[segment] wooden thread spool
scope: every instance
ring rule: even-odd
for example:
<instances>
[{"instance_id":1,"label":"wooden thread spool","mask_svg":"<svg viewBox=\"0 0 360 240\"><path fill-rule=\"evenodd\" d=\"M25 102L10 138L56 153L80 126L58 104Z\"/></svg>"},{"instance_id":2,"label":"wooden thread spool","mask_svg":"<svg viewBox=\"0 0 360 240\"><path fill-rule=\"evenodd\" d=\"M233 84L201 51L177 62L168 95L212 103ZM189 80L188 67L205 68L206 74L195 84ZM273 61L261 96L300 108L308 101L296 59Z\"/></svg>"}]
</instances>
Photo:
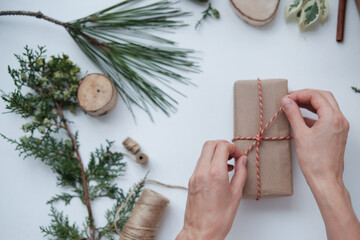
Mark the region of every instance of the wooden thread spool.
<instances>
[{"instance_id":1,"label":"wooden thread spool","mask_svg":"<svg viewBox=\"0 0 360 240\"><path fill-rule=\"evenodd\" d=\"M141 147L140 146L138 143L131 138L129 137L127 137L123 142L124 147L130 152L137 156L136 157L135 161L140 164L146 164L148 161L148 156L144 153L140 152Z\"/></svg>"},{"instance_id":2,"label":"wooden thread spool","mask_svg":"<svg viewBox=\"0 0 360 240\"><path fill-rule=\"evenodd\" d=\"M128 137L123 141L123 144L127 150L134 154L137 154L140 150L140 146L136 141L135 142L132 138Z\"/></svg>"},{"instance_id":3,"label":"wooden thread spool","mask_svg":"<svg viewBox=\"0 0 360 240\"><path fill-rule=\"evenodd\" d=\"M118 97L115 87L111 81L106 75L102 74L93 73L88 75L81 80L77 95L80 107L86 112L94 116L98 116L103 115L110 111L115 107Z\"/></svg>"},{"instance_id":4,"label":"wooden thread spool","mask_svg":"<svg viewBox=\"0 0 360 240\"><path fill-rule=\"evenodd\" d=\"M136 204L132 213L129 219L123 228L120 236L120 240L154 240L161 220L165 212L167 206L169 202L169 200L158 193L154 191L148 189L144 189Z\"/></svg>"},{"instance_id":5,"label":"wooden thread spool","mask_svg":"<svg viewBox=\"0 0 360 240\"><path fill-rule=\"evenodd\" d=\"M146 164L148 161L148 156L146 154L142 153L138 153L136 156L136 162L140 164Z\"/></svg>"}]
</instances>

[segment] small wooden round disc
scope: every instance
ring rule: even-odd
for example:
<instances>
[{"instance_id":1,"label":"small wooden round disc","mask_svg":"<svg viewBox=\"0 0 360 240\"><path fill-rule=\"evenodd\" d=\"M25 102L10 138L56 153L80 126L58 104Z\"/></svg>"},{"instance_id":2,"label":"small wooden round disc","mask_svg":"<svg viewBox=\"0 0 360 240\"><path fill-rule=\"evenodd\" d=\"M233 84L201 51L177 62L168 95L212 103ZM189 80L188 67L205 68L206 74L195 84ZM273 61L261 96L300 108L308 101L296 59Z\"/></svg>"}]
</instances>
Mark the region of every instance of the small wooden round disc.
<instances>
[{"instance_id":1,"label":"small wooden round disc","mask_svg":"<svg viewBox=\"0 0 360 240\"><path fill-rule=\"evenodd\" d=\"M140 164L146 164L148 161L148 156L146 154L142 153L138 153L136 156L136 162Z\"/></svg>"},{"instance_id":2,"label":"small wooden round disc","mask_svg":"<svg viewBox=\"0 0 360 240\"><path fill-rule=\"evenodd\" d=\"M103 115L112 110L115 106L117 101L118 95L114 86L110 79L104 74L90 74L83 78L78 89L77 97L80 105L83 110L92 115L97 116Z\"/></svg>"}]
</instances>

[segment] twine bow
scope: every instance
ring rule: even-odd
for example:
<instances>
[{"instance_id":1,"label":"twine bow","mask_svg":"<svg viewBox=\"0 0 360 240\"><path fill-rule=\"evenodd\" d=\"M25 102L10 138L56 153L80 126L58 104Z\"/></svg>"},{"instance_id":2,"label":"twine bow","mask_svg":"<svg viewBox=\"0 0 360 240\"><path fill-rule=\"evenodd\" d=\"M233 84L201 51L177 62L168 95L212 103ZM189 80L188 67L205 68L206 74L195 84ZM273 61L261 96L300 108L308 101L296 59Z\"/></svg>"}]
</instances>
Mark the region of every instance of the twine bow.
<instances>
[{"instance_id":1,"label":"twine bow","mask_svg":"<svg viewBox=\"0 0 360 240\"><path fill-rule=\"evenodd\" d=\"M256 144L256 165L257 187L257 199L255 200L260 200L261 196L261 189L260 174L259 155L259 151L260 143L264 140L271 140L269 141L278 140L291 140L292 138L291 136L279 137L264 137L263 134L269 126L277 117L281 112L282 111L282 107L279 108L279 109L266 125L263 128L263 109L262 88L261 81L262 80L258 79L258 91L259 95L260 113L260 124L259 131L256 136L252 137L243 137L241 136L233 138L232 142L234 142L238 140L255 140L252 145L248 148L244 154L247 155L255 146Z\"/></svg>"}]
</instances>

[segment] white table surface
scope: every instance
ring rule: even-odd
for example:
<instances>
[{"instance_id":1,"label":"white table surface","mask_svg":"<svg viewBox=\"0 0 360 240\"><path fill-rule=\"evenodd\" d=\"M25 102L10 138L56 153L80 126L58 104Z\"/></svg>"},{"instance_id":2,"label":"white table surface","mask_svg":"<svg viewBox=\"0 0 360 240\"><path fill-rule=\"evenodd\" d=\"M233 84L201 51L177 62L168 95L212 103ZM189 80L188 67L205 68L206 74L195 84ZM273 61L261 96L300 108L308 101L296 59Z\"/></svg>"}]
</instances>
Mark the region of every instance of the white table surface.
<instances>
[{"instance_id":1,"label":"white table surface","mask_svg":"<svg viewBox=\"0 0 360 240\"><path fill-rule=\"evenodd\" d=\"M145 113L136 109L137 125L121 100L114 110L106 116L94 118L80 112L71 119L75 122L71 127L79 130L82 156L89 156L89 152L107 140L116 140L114 150L124 151L121 142L128 135L140 142L142 148L150 157L150 163L145 167L129 161L126 175L119 178L118 183L126 189L150 171L150 178L173 184L187 185L204 142L209 139L231 139L233 130L233 81L242 79L288 78L290 90L306 88L326 89L333 92L351 126L345 157L344 181L351 195L355 212L360 216L360 163L358 155L360 124L360 95L352 92L350 85L360 86L360 18L354 1L348 1L344 43L335 42L337 15L337 1L330 1L331 11L328 21L311 31L300 33L296 22L286 23L283 12L286 1L282 1L274 21L262 28L255 28L246 24L235 15L228 1L214 1L213 5L221 11L221 19L217 21L212 19L203 23L197 32L193 27L204 7L187 0L183 0L180 5L184 10L194 11L194 16L185 19L192 26L166 36L179 42L180 46L199 50L200 62L203 73L190 76L199 87L187 87L175 85L189 97L177 97L180 103L178 113L169 118L159 113L154 113L155 123L150 122ZM14 146L1 139L0 150L1 154L0 181L0 239L41 239L40 225L49 225L49 207L45 203L52 196L64 190L56 186L56 178L49 168L38 160L30 159L22 160L14 150ZM231 231L227 239L257 240L262 239L298 239L317 240L326 238L323 222L313 197L300 170L294 153L293 163L294 193L293 197L259 201L242 200ZM27 17L0 17L0 80L0 88L6 92L14 90L13 82L7 72L7 66L18 67L13 54L22 52L26 44L33 48L39 45L47 45L48 56L63 52L69 54L71 59L81 67L83 74L98 71L80 50L64 29L47 22ZM40 10L45 14L64 21L76 19L113 4L119 1L73 0L51 1L41 0L33 1L1 1L1 10ZM187 194L183 191L147 185L170 199L170 203L158 233L158 240L173 240L182 227ZM20 128L24 121L14 114L1 114L0 132L10 137L18 138L23 135ZM82 221L87 212L78 200L74 200L69 208L57 203L57 208L63 209L72 221ZM104 223L103 212L112 205L111 201L100 200L93 203L97 224ZM0 112L5 112L5 104L0 100Z\"/></svg>"}]
</instances>

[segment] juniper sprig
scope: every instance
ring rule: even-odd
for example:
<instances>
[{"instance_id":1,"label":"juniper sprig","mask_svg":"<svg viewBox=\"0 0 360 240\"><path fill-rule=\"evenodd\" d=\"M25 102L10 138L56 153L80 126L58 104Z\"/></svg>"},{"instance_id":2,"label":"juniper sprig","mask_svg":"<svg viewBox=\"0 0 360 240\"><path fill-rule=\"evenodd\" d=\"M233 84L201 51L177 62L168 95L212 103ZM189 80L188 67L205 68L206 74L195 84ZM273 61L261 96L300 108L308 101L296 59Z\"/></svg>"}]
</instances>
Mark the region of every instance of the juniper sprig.
<instances>
[{"instance_id":1,"label":"juniper sprig","mask_svg":"<svg viewBox=\"0 0 360 240\"><path fill-rule=\"evenodd\" d=\"M353 89L355 93L360 93L360 88L359 88L352 86L352 90Z\"/></svg>"},{"instance_id":2,"label":"juniper sprig","mask_svg":"<svg viewBox=\"0 0 360 240\"><path fill-rule=\"evenodd\" d=\"M1 136L11 143L15 144L20 156L38 159L50 167L57 177L57 185L63 188L65 191L49 199L51 222L49 226L40 228L44 235L51 239L89 239L93 240L106 239L114 239L115 229L113 224L116 210L125 200L130 192L126 193L115 183L116 178L124 174L126 165L122 153L111 151L112 142L107 141L106 146L101 146L91 154L89 163L85 167L79 152L78 132L71 132L70 123L63 113L68 110L75 112L77 105L76 93L79 85L79 75L80 69L71 61L67 55L53 56L47 61L44 55L45 51L44 46L35 51L25 47L26 52L22 55L15 55L19 62L21 69L8 68L17 90L1 97L7 103L6 108L9 112L15 113L30 121L24 124L21 129L27 134L19 139L11 139L1 134ZM67 217L62 212L55 209L54 204L60 201L68 205L75 198L80 199L87 209L88 214L80 229L81 224L71 223ZM91 205L91 201L104 197L113 199L115 203L105 214L107 222L105 226L98 227L93 216ZM118 229L122 229L128 218L144 185L140 184L135 193L120 214L119 219L116 223ZM25 87L28 93L22 93Z\"/></svg>"}]
</instances>

